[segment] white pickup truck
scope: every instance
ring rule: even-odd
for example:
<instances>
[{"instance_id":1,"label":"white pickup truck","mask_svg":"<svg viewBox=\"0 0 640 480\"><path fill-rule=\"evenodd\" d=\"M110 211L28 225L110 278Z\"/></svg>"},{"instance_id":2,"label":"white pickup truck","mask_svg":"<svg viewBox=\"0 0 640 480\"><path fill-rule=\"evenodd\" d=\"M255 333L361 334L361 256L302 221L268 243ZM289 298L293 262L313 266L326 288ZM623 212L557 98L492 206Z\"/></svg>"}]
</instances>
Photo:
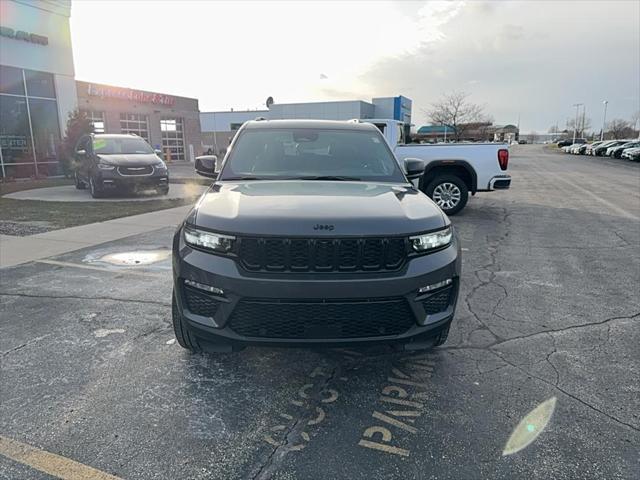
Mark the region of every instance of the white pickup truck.
<instances>
[{"instance_id":1,"label":"white pickup truck","mask_svg":"<svg viewBox=\"0 0 640 480\"><path fill-rule=\"evenodd\" d=\"M396 120L380 119L364 119L355 121L372 123L380 129L394 152L399 163L403 166L405 158L416 158L425 162L424 176L413 181L417 187L431 198L447 215L453 215L463 209L467 202L469 194L473 195L477 193L510 188L511 178L506 172L509 158L508 145L499 143L453 143L431 144L406 144L404 123Z\"/></svg>"}]
</instances>

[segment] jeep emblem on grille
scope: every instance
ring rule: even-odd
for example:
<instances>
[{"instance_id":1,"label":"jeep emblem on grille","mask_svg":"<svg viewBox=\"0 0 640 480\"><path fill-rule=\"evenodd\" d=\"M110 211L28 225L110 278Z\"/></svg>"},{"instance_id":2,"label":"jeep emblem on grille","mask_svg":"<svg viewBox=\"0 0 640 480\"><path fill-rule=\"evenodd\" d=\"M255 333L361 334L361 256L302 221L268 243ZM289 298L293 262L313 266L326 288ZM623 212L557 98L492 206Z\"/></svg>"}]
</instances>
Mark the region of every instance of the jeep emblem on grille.
<instances>
[{"instance_id":1,"label":"jeep emblem on grille","mask_svg":"<svg viewBox=\"0 0 640 480\"><path fill-rule=\"evenodd\" d=\"M334 225L328 224L317 224L313 227L315 231L316 230L326 230L331 231L335 229Z\"/></svg>"}]
</instances>

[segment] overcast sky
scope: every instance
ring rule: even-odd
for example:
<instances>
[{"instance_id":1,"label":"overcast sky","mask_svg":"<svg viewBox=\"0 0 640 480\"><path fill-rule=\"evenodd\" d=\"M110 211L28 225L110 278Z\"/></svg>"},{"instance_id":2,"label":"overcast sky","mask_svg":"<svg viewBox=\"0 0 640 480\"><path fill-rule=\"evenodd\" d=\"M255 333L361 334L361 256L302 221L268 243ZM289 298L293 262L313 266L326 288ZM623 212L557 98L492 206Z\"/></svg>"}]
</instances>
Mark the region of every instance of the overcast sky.
<instances>
[{"instance_id":1,"label":"overcast sky","mask_svg":"<svg viewBox=\"0 0 640 480\"><path fill-rule=\"evenodd\" d=\"M269 95L278 103L359 99L402 94L413 100L413 121L420 126L428 120L422 111L443 94L456 89L468 92L475 103L483 104L496 123L520 123L522 130L544 132L557 121L561 126L576 113L571 104L583 103L596 131L602 122L602 100L609 100L607 118L629 118L640 109L640 2L636 0L610 1L502 1L310 2L104 1L73 0L71 25L77 79L199 98L201 111L261 108Z\"/></svg>"}]
</instances>

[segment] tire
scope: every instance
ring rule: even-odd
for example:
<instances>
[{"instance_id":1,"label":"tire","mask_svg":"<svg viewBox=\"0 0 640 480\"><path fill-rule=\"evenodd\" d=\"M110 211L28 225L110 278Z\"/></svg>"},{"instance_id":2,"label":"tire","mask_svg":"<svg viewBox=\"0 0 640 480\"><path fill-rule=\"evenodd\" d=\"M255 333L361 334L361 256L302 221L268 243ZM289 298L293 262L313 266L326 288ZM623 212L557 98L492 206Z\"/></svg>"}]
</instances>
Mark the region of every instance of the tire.
<instances>
[{"instance_id":1,"label":"tire","mask_svg":"<svg viewBox=\"0 0 640 480\"><path fill-rule=\"evenodd\" d=\"M104 196L102 191L95 185L95 180L94 182L93 176L89 175L89 187L90 193L93 198L101 198Z\"/></svg>"},{"instance_id":2,"label":"tire","mask_svg":"<svg viewBox=\"0 0 640 480\"><path fill-rule=\"evenodd\" d=\"M79 190L84 190L86 189L86 185L83 181L82 182L78 176L78 171L74 172L74 176L75 188Z\"/></svg>"},{"instance_id":3,"label":"tire","mask_svg":"<svg viewBox=\"0 0 640 480\"><path fill-rule=\"evenodd\" d=\"M445 214L450 215L454 215L464 208L468 200L468 189L464 181L454 175L443 175L435 178L428 184L424 192L428 196L442 209Z\"/></svg>"},{"instance_id":4,"label":"tire","mask_svg":"<svg viewBox=\"0 0 640 480\"><path fill-rule=\"evenodd\" d=\"M435 337L435 341L433 346L435 347L443 345L446 341L448 337L449 332L451 323L449 323L440 331L437 337Z\"/></svg>"},{"instance_id":5,"label":"tire","mask_svg":"<svg viewBox=\"0 0 640 480\"><path fill-rule=\"evenodd\" d=\"M194 353L200 353L202 350L196 339L190 331L184 319L179 311L175 297L175 292L172 295L172 319L175 336L177 341L180 346Z\"/></svg>"},{"instance_id":6,"label":"tire","mask_svg":"<svg viewBox=\"0 0 640 480\"><path fill-rule=\"evenodd\" d=\"M166 187L158 188L157 190L159 195L167 195L169 191L169 187L168 186Z\"/></svg>"}]
</instances>

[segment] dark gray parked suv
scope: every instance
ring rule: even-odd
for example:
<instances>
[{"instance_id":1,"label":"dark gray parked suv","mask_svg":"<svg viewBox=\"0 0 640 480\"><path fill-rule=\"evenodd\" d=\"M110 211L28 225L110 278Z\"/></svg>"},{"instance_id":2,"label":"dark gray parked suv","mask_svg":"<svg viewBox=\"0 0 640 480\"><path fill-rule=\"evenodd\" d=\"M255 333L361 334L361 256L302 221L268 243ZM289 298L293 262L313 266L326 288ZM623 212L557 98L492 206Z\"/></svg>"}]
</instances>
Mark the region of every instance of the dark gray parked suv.
<instances>
[{"instance_id":1,"label":"dark gray parked suv","mask_svg":"<svg viewBox=\"0 0 640 480\"><path fill-rule=\"evenodd\" d=\"M445 342L458 298L461 259L459 243L448 218L426 195L412 187L381 134L372 124L322 121L260 121L247 122L238 132L227 153L217 180L197 203L175 234L173 246L173 323L178 343L191 351L230 351L246 345L328 345L398 343L409 349L428 348ZM424 166L420 160L407 159L405 166L409 176L423 174ZM213 175L213 165L196 164L200 174Z\"/></svg>"}]
</instances>

